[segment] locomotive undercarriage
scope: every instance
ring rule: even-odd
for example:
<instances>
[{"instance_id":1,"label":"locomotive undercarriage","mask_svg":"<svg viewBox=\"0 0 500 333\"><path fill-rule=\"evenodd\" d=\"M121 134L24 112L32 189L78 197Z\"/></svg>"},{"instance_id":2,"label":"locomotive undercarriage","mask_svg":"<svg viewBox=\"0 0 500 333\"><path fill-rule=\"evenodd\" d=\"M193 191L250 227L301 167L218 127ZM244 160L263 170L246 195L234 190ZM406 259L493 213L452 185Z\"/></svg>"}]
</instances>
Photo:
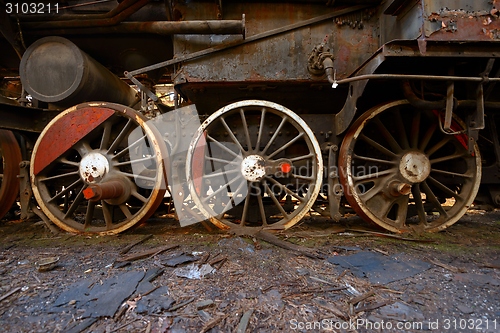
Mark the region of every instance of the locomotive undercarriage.
<instances>
[{"instance_id":1,"label":"locomotive undercarriage","mask_svg":"<svg viewBox=\"0 0 500 333\"><path fill-rule=\"evenodd\" d=\"M34 101L28 106L5 106L0 112L7 116L14 108L27 119L31 109L34 115L25 123L11 120L0 123L0 139L3 164L0 192L1 215L7 214L18 197L20 181L23 218L30 216L29 206L66 231L111 234L123 231L144 221L156 212L174 211L180 219L190 215L190 222L210 221L221 229L244 229L250 233L259 230L284 230L300 222L311 210L336 221L353 211L364 219L392 232L440 231L458 221L475 201L500 206L500 150L497 87L500 71L496 42L452 42L430 39L426 41L394 41L385 43L348 75L336 71L342 66L332 51L318 55L320 71L313 80L301 79L308 67L294 73L298 78L269 80L256 74L249 80L225 82L212 78L213 73L188 55L147 67L135 66L125 73L128 83L136 84L141 94L132 99L126 86L116 101L91 101L77 104L62 112L56 110L71 100L39 102ZM157 76L164 66L175 66L168 75L175 88L176 104L172 107L164 106L154 93L155 81L147 73ZM244 44L228 47L231 62ZM223 44L199 56L208 57L225 49ZM275 38L288 30L284 28L261 39ZM21 160L24 168L29 177L18 177ZM196 105L197 111L181 111L189 103ZM196 67L207 77L206 81L194 75ZM183 125L191 130L182 133Z\"/></svg>"}]
</instances>

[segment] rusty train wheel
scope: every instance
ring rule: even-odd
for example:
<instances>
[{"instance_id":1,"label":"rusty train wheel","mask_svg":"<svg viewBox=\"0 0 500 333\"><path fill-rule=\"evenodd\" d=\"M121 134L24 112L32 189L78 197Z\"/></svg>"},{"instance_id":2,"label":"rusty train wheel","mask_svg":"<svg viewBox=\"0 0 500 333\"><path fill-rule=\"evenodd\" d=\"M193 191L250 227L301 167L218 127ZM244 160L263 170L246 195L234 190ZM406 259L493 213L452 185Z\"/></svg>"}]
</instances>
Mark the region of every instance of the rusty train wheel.
<instances>
[{"instance_id":1,"label":"rusty train wheel","mask_svg":"<svg viewBox=\"0 0 500 333\"><path fill-rule=\"evenodd\" d=\"M30 171L34 195L43 212L57 225L67 231L106 234L114 234L125 230L147 219L161 203L165 192L165 181L162 157L164 153L164 144L154 129L147 125L145 118L132 109L121 105L109 103L84 103L71 108L58 115L44 130L35 144Z\"/></svg>"},{"instance_id":2,"label":"rusty train wheel","mask_svg":"<svg viewBox=\"0 0 500 333\"><path fill-rule=\"evenodd\" d=\"M205 217L221 229L244 227L248 228L285 229L299 222L312 206L319 192L322 180L323 164L319 145L312 131L299 116L283 106L271 102L256 100L247 100L231 104L217 111L204 121L193 138L187 155L186 172L191 197Z\"/></svg>"},{"instance_id":3,"label":"rusty train wheel","mask_svg":"<svg viewBox=\"0 0 500 333\"><path fill-rule=\"evenodd\" d=\"M5 215L11 208L15 202L19 194L19 181L18 177L20 169L19 165L22 159L20 148L14 135L11 131L5 130L0 130L0 208L0 219L4 217Z\"/></svg>"},{"instance_id":4,"label":"rusty train wheel","mask_svg":"<svg viewBox=\"0 0 500 333\"><path fill-rule=\"evenodd\" d=\"M346 135L342 144L339 157L341 182L348 202L360 217L393 232L406 232L413 229L433 232L445 229L460 219L472 203L477 193L481 177L481 162L478 148L475 144L473 155L469 153L467 146L467 136L461 132L464 127L457 118L453 122L454 135L446 134L440 129L440 115L435 111L422 111L414 109L405 101L397 101L370 109L356 121Z\"/></svg>"}]
</instances>

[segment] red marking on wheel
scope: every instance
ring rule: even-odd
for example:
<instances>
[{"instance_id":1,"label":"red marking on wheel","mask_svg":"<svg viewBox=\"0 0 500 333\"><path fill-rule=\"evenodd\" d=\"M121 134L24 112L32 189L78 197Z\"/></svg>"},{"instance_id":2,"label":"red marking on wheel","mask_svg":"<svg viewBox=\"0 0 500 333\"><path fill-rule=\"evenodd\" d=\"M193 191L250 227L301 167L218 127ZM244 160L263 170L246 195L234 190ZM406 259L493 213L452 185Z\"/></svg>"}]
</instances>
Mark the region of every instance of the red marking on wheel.
<instances>
[{"instance_id":1,"label":"red marking on wheel","mask_svg":"<svg viewBox=\"0 0 500 333\"><path fill-rule=\"evenodd\" d=\"M283 163L279 166L281 167L281 171L286 174L287 173L291 172L292 168L291 164L287 163Z\"/></svg>"}]
</instances>

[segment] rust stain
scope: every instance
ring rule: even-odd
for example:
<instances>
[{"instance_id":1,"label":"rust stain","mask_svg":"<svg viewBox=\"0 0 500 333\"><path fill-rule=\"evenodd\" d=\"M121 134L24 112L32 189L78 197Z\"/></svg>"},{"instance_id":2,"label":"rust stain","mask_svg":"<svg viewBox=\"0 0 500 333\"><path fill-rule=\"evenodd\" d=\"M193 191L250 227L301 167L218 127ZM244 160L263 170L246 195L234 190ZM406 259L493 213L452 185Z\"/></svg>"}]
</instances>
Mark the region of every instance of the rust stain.
<instances>
[{"instance_id":1,"label":"rust stain","mask_svg":"<svg viewBox=\"0 0 500 333\"><path fill-rule=\"evenodd\" d=\"M55 122L50 124L38 146L35 155L33 170L35 176L50 164L61 156L93 130L114 114L114 110L108 108L98 107L87 107L75 110L60 117L56 118Z\"/></svg>"}]
</instances>

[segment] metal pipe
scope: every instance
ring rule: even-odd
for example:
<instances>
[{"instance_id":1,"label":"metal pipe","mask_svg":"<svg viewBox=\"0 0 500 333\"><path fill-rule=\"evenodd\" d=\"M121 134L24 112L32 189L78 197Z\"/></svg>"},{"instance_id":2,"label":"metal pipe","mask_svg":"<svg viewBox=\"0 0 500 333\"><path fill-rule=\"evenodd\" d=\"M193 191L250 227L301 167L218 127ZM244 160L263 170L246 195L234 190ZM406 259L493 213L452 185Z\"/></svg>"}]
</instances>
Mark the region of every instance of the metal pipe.
<instances>
[{"instance_id":1,"label":"metal pipe","mask_svg":"<svg viewBox=\"0 0 500 333\"><path fill-rule=\"evenodd\" d=\"M447 76L418 75L394 74L366 74L352 77L340 80L336 80L338 84L343 84L357 81L366 80L382 79L387 80L393 79L400 80L418 80L441 81L460 81L488 83L491 82L499 82L500 78L476 77Z\"/></svg>"},{"instance_id":2,"label":"metal pipe","mask_svg":"<svg viewBox=\"0 0 500 333\"><path fill-rule=\"evenodd\" d=\"M67 107L87 101L103 101L129 105L135 101L136 91L102 65L82 51L74 44L65 38L52 36L40 39L31 45L24 54L20 64L20 76L23 87L34 99L53 104L59 107Z\"/></svg>"},{"instance_id":3,"label":"metal pipe","mask_svg":"<svg viewBox=\"0 0 500 333\"><path fill-rule=\"evenodd\" d=\"M329 57L328 57L324 59L323 64L324 69L328 80L332 85L335 84L334 70L333 65L333 60Z\"/></svg>"},{"instance_id":4,"label":"metal pipe","mask_svg":"<svg viewBox=\"0 0 500 333\"><path fill-rule=\"evenodd\" d=\"M420 98L415 94L410 85L409 81L404 81L402 85L404 97L409 101L411 105L418 109L437 110L441 110L446 108L446 100L444 99L440 101L428 101ZM455 102L457 108L467 108L472 109L477 107L477 101L473 100L459 100ZM500 102L485 102L485 108L494 109L500 109Z\"/></svg>"},{"instance_id":5,"label":"metal pipe","mask_svg":"<svg viewBox=\"0 0 500 333\"><path fill-rule=\"evenodd\" d=\"M245 35L245 17L243 13L242 20L217 20L195 21L167 21L145 22L124 22L113 26L89 28L81 28L36 30L30 31L30 34L39 35L45 35L49 34L53 35L80 34L136 34L143 33L164 35L185 34L238 34Z\"/></svg>"}]
</instances>

